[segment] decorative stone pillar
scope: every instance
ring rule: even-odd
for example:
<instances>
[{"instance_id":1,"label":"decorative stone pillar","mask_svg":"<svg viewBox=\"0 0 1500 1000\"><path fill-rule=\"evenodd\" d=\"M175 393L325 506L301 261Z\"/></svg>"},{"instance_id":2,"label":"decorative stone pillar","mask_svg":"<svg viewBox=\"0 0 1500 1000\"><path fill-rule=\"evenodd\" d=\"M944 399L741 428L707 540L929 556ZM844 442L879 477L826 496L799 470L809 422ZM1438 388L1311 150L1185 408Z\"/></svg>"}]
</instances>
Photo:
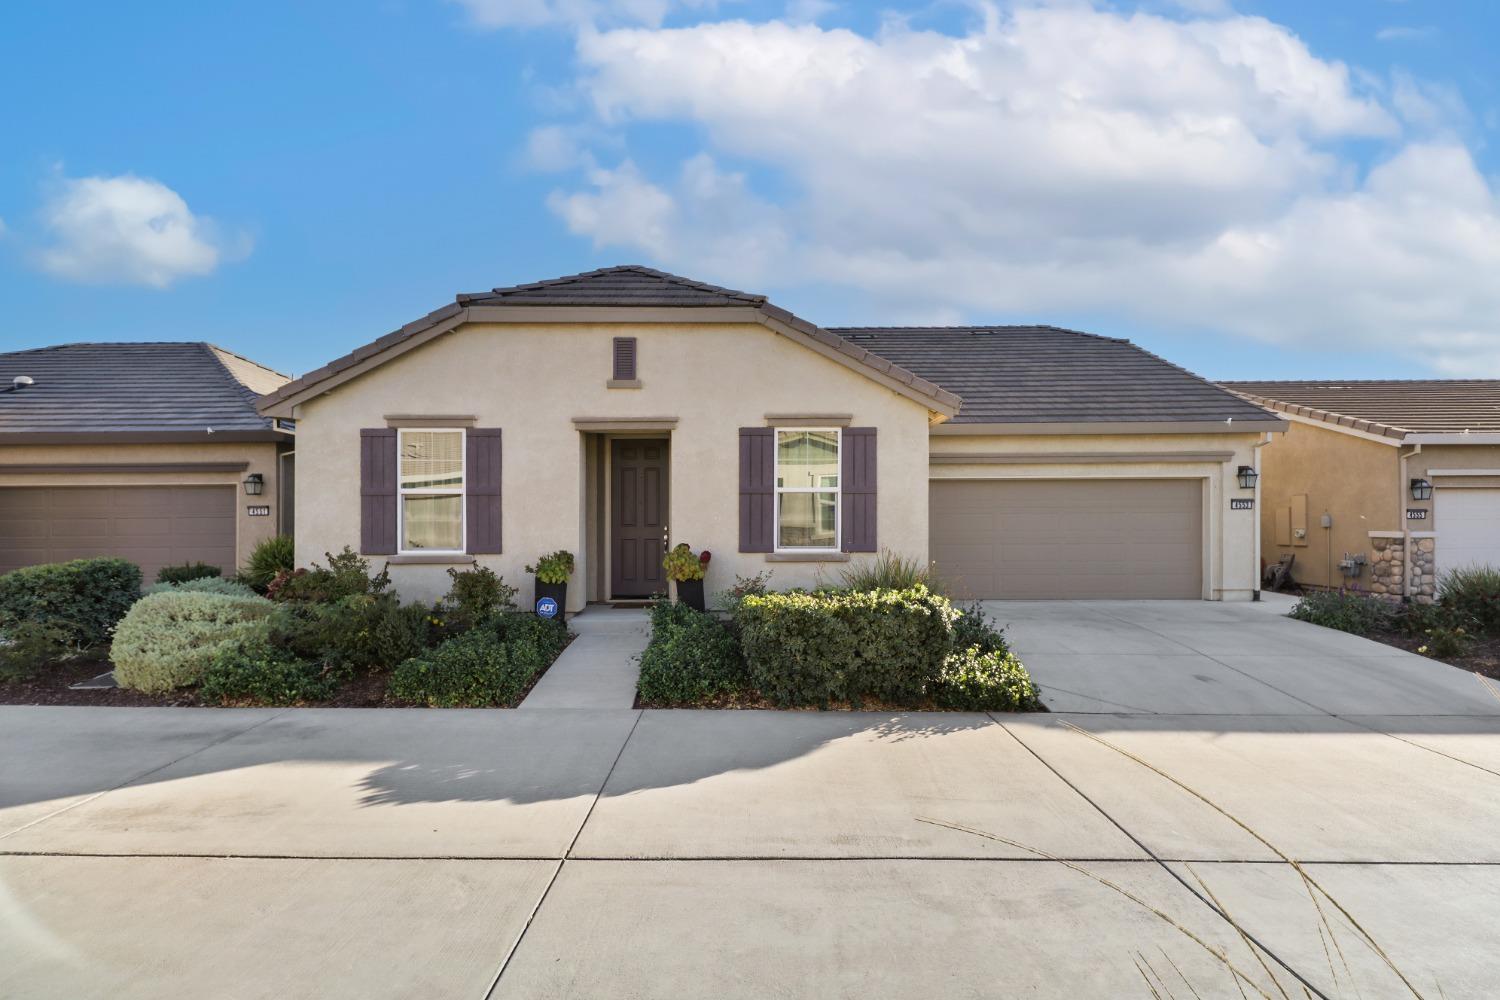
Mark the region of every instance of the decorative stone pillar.
<instances>
[{"instance_id":1,"label":"decorative stone pillar","mask_svg":"<svg viewBox=\"0 0 1500 1000\"><path fill-rule=\"evenodd\" d=\"M1411 549L1408 593L1413 603L1426 604L1433 604L1436 593L1435 557L1435 538L1411 538Z\"/></svg>"},{"instance_id":2,"label":"decorative stone pillar","mask_svg":"<svg viewBox=\"0 0 1500 1000\"><path fill-rule=\"evenodd\" d=\"M1404 541L1401 536L1391 537L1372 537L1371 593L1396 601L1402 599L1402 581L1405 573L1406 559Z\"/></svg>"}]
</instances>

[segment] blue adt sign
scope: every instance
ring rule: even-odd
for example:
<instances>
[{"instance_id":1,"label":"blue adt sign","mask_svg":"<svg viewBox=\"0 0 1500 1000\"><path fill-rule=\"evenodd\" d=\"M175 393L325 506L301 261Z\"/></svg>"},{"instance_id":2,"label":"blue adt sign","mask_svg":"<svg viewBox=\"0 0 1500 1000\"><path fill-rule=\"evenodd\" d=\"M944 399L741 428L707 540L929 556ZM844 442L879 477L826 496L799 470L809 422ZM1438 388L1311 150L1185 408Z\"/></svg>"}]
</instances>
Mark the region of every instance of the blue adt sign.
<instances>
[{"instance_id":1,"label":"blue adt sign","mask_svg":"<svg viewBox=\"0 0 1500 1000\"><path fill-rule=\"evenodd\" d=\"M549 597L543 597L536 602L536 612L539 617L549 619L555 618L558 613L558 605L556 599Z\"/></svg>"}]
</instances>

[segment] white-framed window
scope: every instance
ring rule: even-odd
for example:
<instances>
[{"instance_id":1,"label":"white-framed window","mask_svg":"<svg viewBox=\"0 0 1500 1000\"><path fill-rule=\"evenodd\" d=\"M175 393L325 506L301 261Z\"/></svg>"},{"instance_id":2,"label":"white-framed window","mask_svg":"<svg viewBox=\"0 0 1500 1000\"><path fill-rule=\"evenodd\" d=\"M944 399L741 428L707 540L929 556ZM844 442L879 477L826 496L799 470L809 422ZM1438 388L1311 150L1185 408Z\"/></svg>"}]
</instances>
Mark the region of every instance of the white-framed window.
<instances>
[{"instance_id":1,"label":"white-framed window","mask_svg":"<svg viewBox=\"0 0 1500 1000\"><path fill-rule=\"evenodd\" d=\"M465 432L462 428L398 429L398 536L400 553L462 553L465 549Z\"/></svg>"},{"instance_id":2,"label":"white-framed window","mask_svg":"<svg viewBox=\"0 0 1500 1000\"><path fill-rule=\"evenodd\" d=\"M777 428L775 454L776 530L775 547L777 551L839 551L840 512L841 430L837 428Z\"/></svg>"}]
</instances>

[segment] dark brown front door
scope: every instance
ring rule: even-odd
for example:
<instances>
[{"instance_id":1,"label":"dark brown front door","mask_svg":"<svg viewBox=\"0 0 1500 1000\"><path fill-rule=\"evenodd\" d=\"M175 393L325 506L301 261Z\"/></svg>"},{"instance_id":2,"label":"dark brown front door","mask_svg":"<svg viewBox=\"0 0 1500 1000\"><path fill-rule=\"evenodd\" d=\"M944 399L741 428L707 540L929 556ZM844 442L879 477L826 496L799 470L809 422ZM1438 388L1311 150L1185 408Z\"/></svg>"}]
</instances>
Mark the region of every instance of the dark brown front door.
<instances>
[{"instance_id":1,"label":"dark brown front door","mask_svg":"<svg viewBox=\"0 0 1500 1000\"><path fill-rule=\"evenodd\" d=\"M662 564L665 548L667 500L667 442L663 440L641 440L621 439L612 442L611 527L611 597L646 597L667 590Z\"/></svg>"}]
</instances>

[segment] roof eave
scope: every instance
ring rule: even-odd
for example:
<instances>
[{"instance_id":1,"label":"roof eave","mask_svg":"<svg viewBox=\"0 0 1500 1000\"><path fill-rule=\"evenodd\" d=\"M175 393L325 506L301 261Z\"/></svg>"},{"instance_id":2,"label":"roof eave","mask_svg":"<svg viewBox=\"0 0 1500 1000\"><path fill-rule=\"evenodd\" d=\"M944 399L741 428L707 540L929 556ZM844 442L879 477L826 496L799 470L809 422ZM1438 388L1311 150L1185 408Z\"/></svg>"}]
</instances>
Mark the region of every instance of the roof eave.
<instances>
[{"instance_id":1,"label":"roof eave","mask_svg":"<svg viewBox=\"0 0 1500 1000\"><path fill-rule=\"evenodd\" d=\"M1287 430L1288 422L1267 415L1266 419L1133 421L1112 420L1013 422L949 422L933 427L931 433L948 436L960 435L979 436L999 435L1008 436L1055 436L1198 434L1252 434Z\"/></svg>"},{"instance_id":2,"label":"roof eave","mask_svg":"<svg viewBox=\"0 0 1500 1000\"><path fill-rule=\"evenodd\" d=\"M221 430L211 431L153 430L134 430L0 431L0 445L38 445L108 443L113 444L156 443L290 442L295 440L295 434L266 427L262 430Z\"/></svg>"},{"instance_id":3,"label":"roof eave","mask_svg":"<svg viewBox=\"0 0 1500 1000\"><path fill-rule=\"evenodd\" d=\"M1413 432L1408 429L1312 407L1229 389L1233 394L1259 405L1294 416L1316 421L1327 425L1332 428L1401 441Z\"/></svg>"}]
</instances>

